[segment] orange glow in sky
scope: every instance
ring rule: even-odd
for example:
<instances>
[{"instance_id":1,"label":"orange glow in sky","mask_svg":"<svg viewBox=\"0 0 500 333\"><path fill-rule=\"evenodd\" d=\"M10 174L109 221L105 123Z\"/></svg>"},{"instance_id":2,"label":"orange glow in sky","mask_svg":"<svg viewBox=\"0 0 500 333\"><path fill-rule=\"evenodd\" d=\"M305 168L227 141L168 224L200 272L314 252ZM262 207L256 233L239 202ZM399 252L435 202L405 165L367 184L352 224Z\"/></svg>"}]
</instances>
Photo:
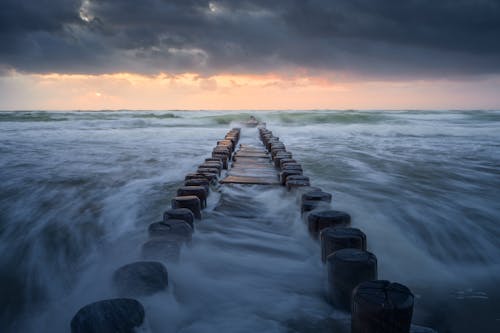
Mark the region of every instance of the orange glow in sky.
<instances>
[{"instance_id":1,"label":"orange glow in sky","mask_svg":"<svg viewBox=\"0 0 500 333\"><path fill-rule=\"evenodd\" d=\"M124 73L93 75L69 74L26 74L16 73L0 78L0 109L87 110L118 109L132 109L163 110L176 109L197 110L201 109L216 110L247 109L251 110L270 109L429 109L495 108L500 104L500 100L494 88L499 86L500 79L496 77L485 78L479 81L467 82L445 80L423 81L362 81L338 79L331 73L324 75L310 75L300 73L286 76L274 73L260 74L221 74L205 77L195 73L172 74L162 73L152 76Z\"/></svg>"}]
</instances>

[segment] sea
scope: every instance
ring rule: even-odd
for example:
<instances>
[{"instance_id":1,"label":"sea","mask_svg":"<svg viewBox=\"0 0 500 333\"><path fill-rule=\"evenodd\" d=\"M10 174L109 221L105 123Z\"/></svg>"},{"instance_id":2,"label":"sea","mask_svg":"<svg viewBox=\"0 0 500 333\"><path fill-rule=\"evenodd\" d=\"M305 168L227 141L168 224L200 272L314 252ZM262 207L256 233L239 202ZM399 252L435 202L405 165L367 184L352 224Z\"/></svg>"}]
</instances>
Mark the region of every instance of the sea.
<instances>
[{"instance_id":1,"label":"sea","mask_svg":"<svg viewBox=\"0 0 500 333\"><path fill-rule=\"evenodd\" d=\"M10 111L0 112L0 333L70 332L70 320L82 306L96 301L116 297L111 278L117 267L140 259L140 247L147 239L147 225L160 220L187 173L193 172L230 128L238 127L252 115L262 121L286 146L315 186L333 194L332 209L349 212L353 225L367 233L368 250L377 256L379 278L408 285L415 297L413 322L442 332L500 332L500 111L475 110L459 111L407 110L215 111ZM170 279L167 291L140 298L147 312L143 332L335 332L330 323L343 314L326 300L326 270L320 260L320 245L309 236L295 196L281 187L233 185L213 189L203 219L197 222L191 245L182 248L179 262L165 262ZM259 204L245 208L260 219L230 219L215 210L224 194L236 196L243 193ZM256 129L242 128L242 137L250 140L257 137Z\"/></svg>"}]
</instances>

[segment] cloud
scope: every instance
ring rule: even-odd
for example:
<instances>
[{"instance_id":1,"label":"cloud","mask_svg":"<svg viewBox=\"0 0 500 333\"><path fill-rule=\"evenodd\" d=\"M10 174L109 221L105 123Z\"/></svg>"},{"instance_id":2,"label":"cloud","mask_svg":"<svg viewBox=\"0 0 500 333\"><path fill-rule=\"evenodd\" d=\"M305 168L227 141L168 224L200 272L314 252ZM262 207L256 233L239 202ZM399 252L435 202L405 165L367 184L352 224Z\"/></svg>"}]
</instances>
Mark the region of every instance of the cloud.
<instances>
[{"instance_id":1,"label":"cloud","mask_svg":"<svg viewBox=\"0 0 500 333\"><path fill-rule=\"evenodd\" d=\"M493 0L382 0L378 1L366 0L216 0L212 1L202 0L3 0L0 13L0 68L35 73L96 73L133 72L142 74L196 72L208 76L218 73L258 73L282 71L298 68L312 72L331 71L365 77L446 77L500 73L500 67L500 2Z\"/></svg>"}]
</instances>

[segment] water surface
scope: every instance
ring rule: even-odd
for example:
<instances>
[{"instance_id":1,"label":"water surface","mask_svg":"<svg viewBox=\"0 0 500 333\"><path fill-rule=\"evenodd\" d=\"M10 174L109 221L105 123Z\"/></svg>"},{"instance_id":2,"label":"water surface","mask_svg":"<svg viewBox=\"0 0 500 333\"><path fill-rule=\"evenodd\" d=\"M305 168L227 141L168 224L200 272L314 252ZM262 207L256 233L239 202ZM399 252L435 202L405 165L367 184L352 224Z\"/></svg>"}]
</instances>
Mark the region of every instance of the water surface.
<instances>
[{"instance_id":1,"label":"water surface","mask_svg":"<svg viewBox=\"0 0 500 333\"><path fill-rule=\"evenodd\" d=\"M407 284L417 296L414 321L447 332L498 332L500 327L500 260L499 256L500 176L500 111L322 111L302 112L182 112L121 111L117 112L0 112L0 332L67 332L72 315L84 304L115 296L109 278L118 266L138 259L148 224L159 220L186 173L192 172L230 128L253 113L268 124L300 161L314 185L334 194L333 207L351 213L354 225L367 233L369 250L378 255L379 277ZM140 300L146 307L150 332L229 332L319 332L329 330L326 320L334 311L324 299L324 273L317 244L308 237L294 199L281 189L235 186L223 189L223 196L240 199L253 219L242 219L220 211L214 211L221 193L212 193L205 218L197 227L192 246L183 249L179 264L167 263L172 284L167 292ZM245 140L255 140L256 132L243 130Z\"/></svg>"}]
</instances>

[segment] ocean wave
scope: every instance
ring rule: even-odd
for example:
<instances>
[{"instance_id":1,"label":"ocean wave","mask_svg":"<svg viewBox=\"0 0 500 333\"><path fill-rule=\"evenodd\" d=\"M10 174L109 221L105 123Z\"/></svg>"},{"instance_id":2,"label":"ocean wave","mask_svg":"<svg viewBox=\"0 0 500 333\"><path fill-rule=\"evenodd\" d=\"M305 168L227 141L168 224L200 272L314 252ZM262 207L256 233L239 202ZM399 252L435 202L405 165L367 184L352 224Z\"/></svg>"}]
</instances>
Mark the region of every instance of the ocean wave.
<instances>
[{"instance_id":1,"label":"ocean wave","mask_svg":"<svg viewBox=\"0 0 500 333\"><path fill-rule=\"evenodd\" d=\"M138 113L131 116L134 118L145 118L162 119L166 119L181 118L181 116L171 113Z\"/></svg>"},{"instance_id":2,"label":"ocean wave","mask_svg":"<svg viewBox=\"0 0 500 333\"><path fill-rule=\"evenodd\" d=\"M62 121L66 121L69 119L61 115L41 111L39 112L26 112L10 111L8 112L0 112L0 122L41 122Z\"/></svg>"}]
</instances>

